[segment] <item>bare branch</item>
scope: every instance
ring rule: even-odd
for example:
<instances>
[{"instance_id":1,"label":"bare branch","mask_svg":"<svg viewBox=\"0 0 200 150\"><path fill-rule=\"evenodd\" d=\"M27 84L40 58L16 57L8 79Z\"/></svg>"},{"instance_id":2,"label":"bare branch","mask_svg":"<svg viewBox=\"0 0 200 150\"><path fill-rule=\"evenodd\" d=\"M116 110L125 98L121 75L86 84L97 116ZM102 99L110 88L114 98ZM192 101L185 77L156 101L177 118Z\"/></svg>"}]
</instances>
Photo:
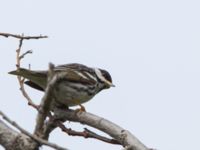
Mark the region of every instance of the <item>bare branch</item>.
<instances>
[{"instance_id":1,"label":"bare branch","mask_svg":"<svg viewBox=\"0 0 200 150\"><path fill-rule=\"evenodd\" d=\"M137 138L128 131L109 121L105 119L90 113L86 112L77 112L73 110L67 110L55 109L54 111L55 117L57 117L64 120L66 119L67 120L75 122L79 122L83 124L85 124L100 130L106 133L112 137L113 138L120 142L120 144L124 146L125 147L132 147L133 150L149 150L145 145L140 142Z\"/></svg>"},{"instance_id":2,"label":"bare branch","mask_svg":"<svg viewBox=\"0 0 200 150\"><path fill-rule=\"evenodd\" d=\"M54 85L57 81L57 76L54 76L54 70L53 72L54 66L53 64L49 64L48 81L44 96L43 97L41 102L40 107L37 118L36 125L34 133L35 134L39 136L42 136L43 130L44 122L47 116L50 111L51 103L52 103L54 98L54 94L53 89L54 89Z\"/></svg>"},{"instance_id":3,"label":"bare branch","mask_svg":"<svg viewBox=\"0 0 200 150\"><path fill-rule=\"evenodd\" d=\"M92 138L97 139L104 142L112 144L120 144L117 140L113 139L110 139L106 137L98 135L98 134L93 132L86 128L85 127L83 132L79 132L71 129L72 128L67 128L60 122L58 121L56 122L58 127L62 129L61 130L67 133L68 135L73 136L80 136L86 138Z\"/></svg>"},{"instance_id":4,"label":"bare branch","mask_svg":"<svg viewBox=\"0 0 200 150\"><path fill-rule=\"evenodd\" d=\"M24 78L21 78L20 76L16 77L18 78L19 86L20 84L20 89L22 93L22 94L28 102L28 106L29 105L38 110L39 108L39 106L34 103L29 96L25 90L24 85Z\"/></svg>"},{"instance_id":5,"label":"bare branch","mask_svg":"<svg viewBox=\"0 0 200 150\"><path fill-rule=\"evenodd\" d=\"M15 140L18 135L18 133L7 125L0 119L0 132L1 130L0 139L0 143L3 147L4 145L4 148L8 149L13 146L12 145L12 144Z\"/></svg>"},{"instance_id":6,"label":"bare branch","mask_svg":"<svg viewBox=\"0 0 200 150\"><path fill-rule=\"evenodd\" d=\"M117 140L113 139L110 139L106 137L96 134L98 133L93 132L86 128L84 128L84 133L86 134L86 138L94 138L102 141L105 142L112 144L120 144Z\"/></svg>"},{"instance_id":7,"label":"bare branch","mask_svg":"<svg viewBox=\"0 0 200 150\"><path fill-rule=\"evenodd\" d=\"M3 36L7 38L10 37L14 37L14 38L26 40L35 39L48 38L48 36L41 36L43 35L35 36L24 36L23 34L21 35L12 34L8 33L0 33L0 36Z\"/></svg>"},{"instance_id":8,"label":"bare branch","mask_svg":"<svg viewBox=\"0 0 200 150\"><path fill-rule=\"evenodd\" d=\"M15 122L13 121L7 116L2 112L0 110L0 114L3 118L5 120L20 131L24 134L33 139L39 143L43 145L45 145L53 148L59 150L66 150L68 149L59 146L53 143L51 143L38 137L37 136L30 133L21 127Z\"/></svg>"},{"instance_id":9,"label":"bare branch","mask_svg":"<svg viewBox=\"0 0 200 150\"><path fill-rule=\"evenodd\" d=\"M32 50L29 50L24 53L20 55L19 59L21 59L25 57L25 55L30 54L34 53L33 52Z\"/></svg>"},{"instance_id":10,"label":"bare branch","mask_svg":"<svg viewBox=\"0 0 200 150\"><path fill-rule=\"evenodd\" d=\"M39 143L32 139L28 136L22 133L20 133L11 128L5 123L0 119L0 145L4 147L7 150L26 150L39 150Z\"/></svg>"},{"instance_id":11,"label":"bare branch","mask_svg":"<svg viewBox=\"0 0 200 150\"><path fill-rule=\"evenodd\" d=\"M17 76L18 81L20 86L20 91L21 89L22 94L28 102L28 105L30 105L36 109L38 109L38 106L35 104L34 103L29 96L25 90L24 85L24 78L20 77L22 76ZM16 51L16 65L17 69L19 69L21 64L20 63L21 59L27 54L32 52L29 51L26 52L20 56L20 54L23 42L23 38L22 37L19 41L19 46L17 50Z\"/></svg>"}]
</instances>

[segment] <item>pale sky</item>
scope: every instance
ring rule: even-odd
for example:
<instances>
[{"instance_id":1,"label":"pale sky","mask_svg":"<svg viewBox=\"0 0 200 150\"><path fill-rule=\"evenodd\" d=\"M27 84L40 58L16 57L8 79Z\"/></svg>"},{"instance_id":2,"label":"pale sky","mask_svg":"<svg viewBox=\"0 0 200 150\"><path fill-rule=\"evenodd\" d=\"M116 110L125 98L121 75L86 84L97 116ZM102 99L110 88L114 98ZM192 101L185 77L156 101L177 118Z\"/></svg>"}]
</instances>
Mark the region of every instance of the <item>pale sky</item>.
<instances>
[{"instance_id":1,"label":"pale sky","mask_svg":"<svg viewBox=\"0 0 200 150\"><path fill-rule=\"evenodd\" d=\"M49 39L25 41L23 47L25 51L31 49L35 52L27 57L21 62L25 68L30 64L32 69L47 69L49 61L55 64L80 63L93 67L103 68L109 71L112 76L115 87L101 92L89 102L84 105L87 111L108 119L126 129L130 131L147 146L153 148L160 150L194 150L200 149L199 138L200 140L200 66L200 1L194 0L167 0L163 1L155 0L150 1L146 0L135 1L127 0L122 1L116 0L104 0L98 1L90 0L76 0L72 1L62 0L55 1L43 0L20 0L16 1L6 0L7 1L0 0L1 7L0 12L1 23L0 24L0 32L7 32L15 34L36 35L48 35ZM15 69L15 51L19 43L14 39L0 37L0 48L1 52L0 61L0 80L2 92L1 93L1 104L0 109L27 130L32 132L35 125L36 111L27 105L26 101L21 94L15 77L7 74L11 70ZM122 146L111 145L92 139L84 139L80 137L71 137L66 135L57 128L50 137L50 141L73 150L91 149L104 150L121 150ZM43 93L27 88L29 93L36 103L39 103ZM66 123L67 126L81 131L85 126L72 123ZM43 150L49 150L50 148L44 146Z\"/></svg>"}]
</instances>

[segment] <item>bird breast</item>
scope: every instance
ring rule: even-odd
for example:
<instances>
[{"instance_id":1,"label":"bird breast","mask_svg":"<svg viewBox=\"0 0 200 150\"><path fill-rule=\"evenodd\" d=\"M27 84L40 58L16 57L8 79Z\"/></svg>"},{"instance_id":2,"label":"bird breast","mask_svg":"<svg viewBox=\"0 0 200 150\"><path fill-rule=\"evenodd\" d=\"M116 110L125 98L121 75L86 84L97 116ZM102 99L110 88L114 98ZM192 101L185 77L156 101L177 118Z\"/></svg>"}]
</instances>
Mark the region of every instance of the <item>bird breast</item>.
<instances>
[{"instance_id":1,"label":"bird breast","mask_svg":"<svg viewBox=\"0 0 200 150\"><path fill-rule=\"evenodd\" d=\"M60 82L55 88L55 93L56 101L67 106L73 106L81 104L86 102L90 100L96 94L98 90L96 89L99 88L95 85L91 86L85 85L79 83L75 83L64 81L65 82Z\"/></svg>"}]
</instances>

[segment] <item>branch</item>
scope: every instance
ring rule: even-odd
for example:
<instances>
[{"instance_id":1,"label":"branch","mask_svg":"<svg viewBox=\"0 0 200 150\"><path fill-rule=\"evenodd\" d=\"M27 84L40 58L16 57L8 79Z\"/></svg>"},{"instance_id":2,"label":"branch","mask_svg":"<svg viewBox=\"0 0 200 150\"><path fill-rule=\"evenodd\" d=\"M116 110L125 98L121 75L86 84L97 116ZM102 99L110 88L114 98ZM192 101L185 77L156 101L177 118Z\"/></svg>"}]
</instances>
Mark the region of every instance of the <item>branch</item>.
<instances>
[{"instance_id":1,"label":"branch","mask_svg":"<svg viewBox=\"0 0 200 150\"><path fill-rule=\"evenodd\" d=\"M18 133L7 125L0 119L0 146L1 144L4 148L9 149L11 149L13 144L14 143L16 138L17 138L18 134Z\"/></svg>"},{"instance_id":2,"label":"branch","mask_svg":"<svg viewBox=\"0 0 200 150\"><path fill-rule=\"evenodd\" d=\"M53 64L49 64L48 80L47 85L44 96L43 96L38 113L36 122L36 126L35 129L34 134L41 136L42 136L44 123L47 116L50 111L51 103L52 103L54 98L54 94L53 89L54 91L54 85L57 81L57 77L54 73L53 68L54 70L54 66Z\"/></svg>"},{"instance_id":3,"label":"branch","mask_svg":"<svg viewBox=\"0 0 200 150\"><path fill-rule=\"evenodd\" d=\"M27 54L32 54L34 52L31 50L26 51L25 53L21 54L19 58L20 60L24 58Z\"/></svg>"},{"instance_id":4,"label":"branch","mask_svg":"<svg viewBox=\"0 0 200 150\"><path fill-rule=\"evenodd\" d=\"M16 51L16 66L18 70L20 67L20 63L21 59L25 57L25 55L32 53L32 51L30 50L27 51L21 55L20 54L23 42L23 40L36 39L47 38L47 36L24 36L23 34L21 35L16 35L8 33L0 33L0 36L9 37L9 36L19 39L19 45L17 50ZM21 89L22 94L28 102L28 105L30 105L36 109L38 109L38 106L35 104L34 103L26 92L24 86L24 78L23 78L19 76L17 77L20 87L20 91Z\"/></svg>"},{"instance_id":5,"label":"branch","mask_svg":"<svg viewBox=\"0 0 200 150\"><path fill-rule=\"evenodd\" d=\"M50 130L48 129L49 132L46 134L45 127L45 120L47 116L51 119L52 119L52 116L50 114L50 109L54 109L53 106L54 101L55 97L54 93L54 89L56 86L58 80L66 76L67 73L66 72L57 74L54 73L54 66L53 64L49 64L48 79L47 86L45 90L45 93L43 97L40 105L40 109L39 109L37 118L36 123L36 125L34 133L35 134L46 139L49 135L49 133L53 130Z\"/></svg>"},{"instance_id":6,"label":"branch","mask_svg":"<svg viewBox=\"0 0 200 150\"><path fill-rule=\"evenodd\" d=\"M105 119L90 113L86 112L77 112L73 110L67 110L55 109L54 112L56 118L57 116L57 119L73 121L74 122L80 122L80 123L88 125L106 133L118 141L119 141L119 143L125 147L131 147L132 149L133 150L149 150L145 145L140 142L137 138L128 131L109 121Z\"/></svg>"},{"instance_id":7,"label":"branch","mask_svg":"<svg viewBox=\"0 0 200 150\"><path fill-rule=\"evenodd\" d=\"M9 37L13 37L14 38L26 40L35 39L48 38L48 36L41 36L43 35L35 36L24 36L23 34L21 35L12 34L8 33L0 33L0 36L3 36L7 38Z\"/></svg>"},{"instance_id":8,"label":"branch","mask_svg":"<svg viewBox=\"0 0 200 150\"><path fill-rule=\"evenodd\" d=\"M117 140L113 139L110 139L106 137L98 135L98 134L93 132L86 128L85 127L83 132L79 132L71 129L72 128L67 128L61 123L57 121L57 123L56 121L58 127L62 129L61 130L65 132L69 135L74 136L80 136L86 138L92 138L97 139L104 142L112 144L120 144Z\"/></svg>"},{"instance_id":9,"label":"branch","mask_svg":"<svg viewBox=\"0 0 200 150\"><path fill-rule=\"evenodd\" d=\"M13 121L7 116L2 112L0 110L0 114L3 118L5 120L20 131L27 136L33 139L39 143L53 148L59 150L68 150L65 148L63 148L55 144L49 142L38 137L37 136L30 133L21 127L15 122Z\"/></svg>"},{"instance_id":10,"label":"branch","mask_svg":"<svg viewBox=\"0 0 200 150\"><path fill-rule=\"evenodd\" d=\"M38 109L38 107L31 99L25 90L24 85L24 78L20 77L22 76L17 76L18 81L20 86L20 91L21 89L22 94L28 102L28 105L30 105L36 109ZM22 45L23 39L20 39L19 44L19 46L17 50L16 51L16 62L17 60L16 66L18 70L20 67L20 60L27 54L32 52L28 51L24 53L21 55L20 54Z\"/></svg>"},{"instance_id":11,"label":"branch","mask_svg":"<svg viewBox=\"0 0 200 150\"><path fill-rule=\"evenodd\" d=\"M108 143L113 144L120 144L117 140L113 139L110 139L106 137L99 135L94 132L93 132L86 128L84 128L84 133L86 134L86 138L94 138Z\"/></svg>"}]
</instances>

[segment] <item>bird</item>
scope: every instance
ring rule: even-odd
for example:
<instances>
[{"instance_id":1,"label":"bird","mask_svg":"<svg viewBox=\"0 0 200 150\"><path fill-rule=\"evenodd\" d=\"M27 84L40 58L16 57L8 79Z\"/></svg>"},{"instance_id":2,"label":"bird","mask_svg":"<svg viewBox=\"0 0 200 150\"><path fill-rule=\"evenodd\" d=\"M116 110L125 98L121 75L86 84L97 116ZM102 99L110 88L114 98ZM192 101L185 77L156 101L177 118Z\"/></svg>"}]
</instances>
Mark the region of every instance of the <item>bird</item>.
<instances>
[{"instance_id":1,"label":"bird","mask_svg":"<svg viewBox=\"0 0 200 150\"><path fill-rule=\"evenodd\" d=\"M101 91L105 89L108 89L115 86L112 82L112 80L111 76L108 71L104 70L105 69L95 68L89 67L85 65L77 63L70 63L72 64L67 64L55 66L52 70L56 73L54 74L66 73L66 75L62 78L58 79L54 88L56 105L69 108L67 107L75 106L79 105L81 108L81 110L85 111L85 108L81 105L84 103L89 101L90 100L97 94ZM21 68L16 69L18 70L10 71L9 74L20 76L25 78L26 80L24 83L29 86L40 91L45 91L46 87L47 87L48 75L48 70L38 70L40 71Z\"/></svg>"}]
</instances>

